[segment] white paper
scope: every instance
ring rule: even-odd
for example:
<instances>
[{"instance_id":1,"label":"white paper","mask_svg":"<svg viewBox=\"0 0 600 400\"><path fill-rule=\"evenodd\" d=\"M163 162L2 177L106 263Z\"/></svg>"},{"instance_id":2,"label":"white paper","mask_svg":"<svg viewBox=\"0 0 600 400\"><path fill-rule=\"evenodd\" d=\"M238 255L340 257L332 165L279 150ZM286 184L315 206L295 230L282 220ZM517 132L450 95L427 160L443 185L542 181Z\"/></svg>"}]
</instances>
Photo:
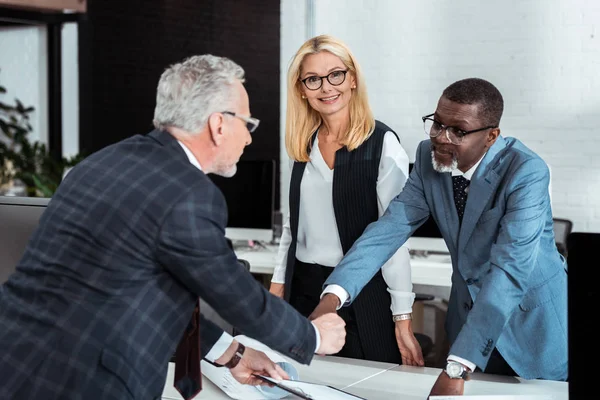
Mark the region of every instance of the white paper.
<instances>
[{"instance_id":1,"label":"white paper","mask_svg":"<svg viewBox=\"0 0 600 400\"><path fill-rule=\"evenodd\" d=\"M201 373L230 397L234 399L245 400L280 399L290 395L282 389L259 386L244 385L236 381L228 369L216 367L202 359L201 364ZM273 362L280 363L285 363L285 369L287 373L297 379L298 375L297 369L293 365L289 359L265 345L253 339L243 335L235 336L235 339L246 346L264 352Z\"/></svg>"},{"instance_id":2,"label":"white paper","mask_svg":"<svg viewBox=\"0 0 600 400\"><path fill-rule=\"evenodd\" d=\"M325 385L299 381L286 381L277 382L278 385L283 386L290 389L294 392L300 393L305 397L312 400L357 400L362 398L356 396L336 389L332 387ZM275 383L276 381L268 377L264 377Z\"/></svg>"}]
</instances>

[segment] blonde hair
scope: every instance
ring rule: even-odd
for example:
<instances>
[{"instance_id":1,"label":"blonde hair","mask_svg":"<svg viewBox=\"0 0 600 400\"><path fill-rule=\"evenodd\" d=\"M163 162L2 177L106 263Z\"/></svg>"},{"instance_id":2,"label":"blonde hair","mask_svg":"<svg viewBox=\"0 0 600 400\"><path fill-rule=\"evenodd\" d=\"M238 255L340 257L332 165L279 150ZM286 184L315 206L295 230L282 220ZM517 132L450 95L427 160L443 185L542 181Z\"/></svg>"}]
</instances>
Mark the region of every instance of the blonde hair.
<instances>
[{"instance_id":1,"label":"blonde hair","mask_svg":"<svg viewBox=\"0 0 600 400\"><path fill-rule=\"evenodd\" d=\"M329 35L320 35L308 40L301 46L292 59L288 70L287 81L286 135L285 142L288 154L294 161L308 162L310 159L308 149L310 144L311 136L322 123L322 117L302 97L300 77L302 64L306 56L326 51L338 57L349 71L353 74L356 80L356 87L353 91L349 104L350 118L348 130L344 136L338 138L341 144L351 151L360 146L373 132L375 125L374 117L368 101L368 96L361 69L350 50L343 42Z\"/></svg>"}]
</instances>

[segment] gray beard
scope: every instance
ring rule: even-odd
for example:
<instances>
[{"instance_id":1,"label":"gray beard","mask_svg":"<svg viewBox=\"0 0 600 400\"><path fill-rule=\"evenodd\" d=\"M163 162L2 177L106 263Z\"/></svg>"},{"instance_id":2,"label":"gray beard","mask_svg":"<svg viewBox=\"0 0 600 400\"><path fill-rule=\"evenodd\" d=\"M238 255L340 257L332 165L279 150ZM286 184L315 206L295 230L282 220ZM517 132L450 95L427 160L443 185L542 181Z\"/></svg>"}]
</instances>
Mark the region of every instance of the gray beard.
<instances>
[{"instance_id":1,"label":"gray beard","mask_svg":"<svg viewBox=\"0 0 600 400\"><path fill-rule=\"evenodd\" d=\"M444 173L451 172L456 169L458 168L458 162L455 156L453 156L452 161L450 165L445 165L438 162L435 157L435 153L432 149L431 155L432 163L434 170L440 173Z\"/></svg>"}]
</instances>

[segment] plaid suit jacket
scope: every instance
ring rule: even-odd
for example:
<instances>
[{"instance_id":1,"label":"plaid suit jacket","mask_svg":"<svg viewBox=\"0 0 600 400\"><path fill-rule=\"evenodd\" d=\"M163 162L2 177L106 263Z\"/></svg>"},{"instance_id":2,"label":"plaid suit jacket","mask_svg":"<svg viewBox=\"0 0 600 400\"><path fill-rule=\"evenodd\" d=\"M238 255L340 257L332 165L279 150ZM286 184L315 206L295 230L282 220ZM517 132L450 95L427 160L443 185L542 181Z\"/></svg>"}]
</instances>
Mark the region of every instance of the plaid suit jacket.
<instances>
[{"instance_id":1,"label":"plaid suit jacket","mask_svg":"<svg viewBox=\"0 0 600 400\"><path fill-rule=\"evenodd\" d=\"M175 139L166 132L154 131L147 135L137 135L98 151L84 160L68 174L51 200L14 273L0 290L0 399L159 399L165 383L168 363L188 323L198 296L244 333L303 363L310 363L316 343L315 330L309 322L282 300L270 295L237 260L224 237L227 216L226 203L221 193L204 174L192 165ZM202 350L205 355L223 331L204 318L201 323Z\"/></svg>"}]
</instances>

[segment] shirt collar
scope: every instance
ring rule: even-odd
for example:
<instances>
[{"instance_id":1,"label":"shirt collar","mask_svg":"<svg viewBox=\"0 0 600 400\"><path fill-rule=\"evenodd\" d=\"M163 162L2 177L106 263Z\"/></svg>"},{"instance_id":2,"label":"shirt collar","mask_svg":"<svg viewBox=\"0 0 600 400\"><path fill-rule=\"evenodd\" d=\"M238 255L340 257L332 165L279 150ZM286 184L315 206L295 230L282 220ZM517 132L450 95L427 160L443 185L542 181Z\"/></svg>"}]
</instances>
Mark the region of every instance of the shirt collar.
<instances>
[{"instance_id":1,"label":"shirt collar","mask_svg":"<svg viewBox=\"0 0 600 400\"><path fill-rule=\"evenodd\" d=\"M202 170L200 163L198 161L191 151L180 141L178 141L179 144L182 148L186 154L188 158L190 163L200 170Z\"/></svg>"},{"instance_id":2,"label":"shirt collar","mask_svg":"<svg viewBox=\"0 0 600 400\"><path fill-rule=\"evenodd\" d=\"M465 172L464 173L457 168L453 170L452 171L452 176L461 176L461 175L465 178L469 180L471 180L471 179L477 168L485 156L486 152L479 160L478 162L473 165L470 169Z\"/></svg>"}]
</instances>

